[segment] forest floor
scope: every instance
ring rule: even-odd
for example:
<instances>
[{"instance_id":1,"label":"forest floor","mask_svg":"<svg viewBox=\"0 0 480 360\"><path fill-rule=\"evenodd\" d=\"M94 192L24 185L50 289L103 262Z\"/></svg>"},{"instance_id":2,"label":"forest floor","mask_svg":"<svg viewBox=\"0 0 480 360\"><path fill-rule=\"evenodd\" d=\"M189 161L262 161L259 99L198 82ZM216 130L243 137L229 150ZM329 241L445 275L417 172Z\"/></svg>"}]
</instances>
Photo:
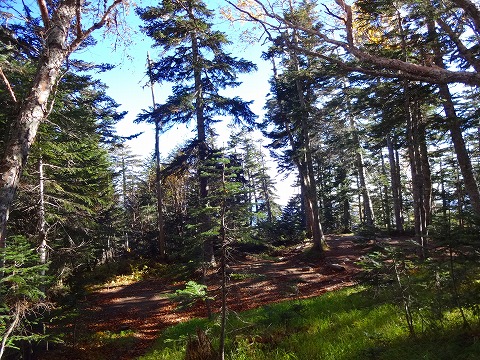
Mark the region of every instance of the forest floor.
<instances>
[{"instance_id":1,"label":"forest floor","mask_svg":"<svg viewBox=\"0 0 480 360\"><path fill-rule=\"evenodd\" d=\"M199 303L194 307L187 310L179 310L176 304L166 296L185 286L185 282L175 282L164 278L138 281L129 285L114 287L105 287L91 293L82 301L80 313L68 330L67 343L52 349L40 357L45 359L94 360L108 359L113 360L130 360L142 355L155 340L159 332L168 327L195 317L207 317L207 311L204 303ZM311 244L300 245L280 250L269 256L258 254L242 254L233 252L229 258L228 309L237 312L284 300L313 297L329 291L356 284L358 275L361 270L355 262L373 246L373 242L359 241L355 236L331 236L326 239L330 248L321 259L308 250ZM213 273L209 275L209 295L216 297L212 304L213 313L220 310L220 283L218 274Z\"/></svg>"}]
</instances>

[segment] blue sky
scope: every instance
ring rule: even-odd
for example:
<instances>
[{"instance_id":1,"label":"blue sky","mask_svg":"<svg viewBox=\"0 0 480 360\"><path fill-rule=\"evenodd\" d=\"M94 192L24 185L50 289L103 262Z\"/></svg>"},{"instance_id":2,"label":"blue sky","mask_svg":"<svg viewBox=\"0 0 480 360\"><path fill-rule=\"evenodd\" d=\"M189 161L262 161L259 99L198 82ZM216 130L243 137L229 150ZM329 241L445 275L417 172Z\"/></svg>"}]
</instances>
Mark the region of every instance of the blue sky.
<instances>
[{"instance_id":1,"label":"blue sky","mask_svg":"<svg viewBox=\"0 0 480 360\"><path fill-rule=\"evenodd\" d=\"M153 60L159 56L159 50L151 47L152 41L138 30L141 22L131 8L126 20L131 28L126 36L131 40L127 46L118 46L114 49L111 38L98 39L98 45L94 47L89 47L74 55L88 61L110 63L117 66L113 70L97 75L109 88L107 92L117 103L121 104L120 111L129 111L124 120L117 125L117 130L120 135L128 135L143 132L141 136L129 142L133 152L144 158L148 156L153 152L154 142L153 126L146 124L134 124L133 121L140 112L152 105L151 91L147 84L148 80L146 76L147 51ZM227 21L219 19L220 30L226 32L232 42L238 44L227 50L235 56L244 58L257 64L259 70L253 73L240 75L239 80L243 83L238 87L224 92L228 95L238 96L247 101L253 101L252 109L260 118L264 113L263 108L269 88L268 80L272 73L271 64L264 61L260 58L263 49L260 43L251 44L238 42L238 35L242 29L232 29ZM180 125L161 135L160 144L162 156L167 156L174 148L195 135L195 127L192 123L189 128ZM283 176L276 173L275 165L271 163L271 174L277 181L277 188L279 195L279 202L284 205L294 190L290 186L292 179L284 180ZM154 90L157 103L162 103L171 93L169 84L160 86L156 84ZM218 124L217 129L220 135L219 141L225 143L229 140L226 128L228 120ZM268 140L262 139L257 135L259 142L267 143ZM140 6L144 6L149 3L143 0Z\"/></svg>"}]
</instances>

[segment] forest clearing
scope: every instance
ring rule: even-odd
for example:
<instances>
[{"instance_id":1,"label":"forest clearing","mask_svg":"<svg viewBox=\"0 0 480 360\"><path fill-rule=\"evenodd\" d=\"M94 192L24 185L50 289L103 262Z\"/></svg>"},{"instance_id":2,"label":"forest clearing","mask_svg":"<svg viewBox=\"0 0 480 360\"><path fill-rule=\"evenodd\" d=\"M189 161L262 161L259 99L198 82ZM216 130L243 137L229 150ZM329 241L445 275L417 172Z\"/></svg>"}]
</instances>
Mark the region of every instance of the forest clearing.
<instances>
[{"instance_id":1,"label":"forest clearing","mask_svg":"<svg viewBox=\"0 0 480 360\"><path fill-rule=\"evenodd\" d=\"M445 334L436 336L445 337L450 332L460 338L441 345L424 339L410 351L394 344L398 341L407 341L406 348L412 345L407 340L419 341L410 335L402 315L398 284L375 284L373 293L367 291L366 298L373 295L373 299L361 299L366 288L357 286L368 283L360 266L361 261L372 251L391 246L398 247L407 240L386 238L370 241L356 235L328 236L329 249L323 259L310 252L311 243L273 250L274 257L251 247L254 253L231 250L227 296L227 310L233 320L229 328L236 342L244 328L255 328L256 322L249 323L245 310L266 309L266 321L273 322L263 332L258 330L246 337L253 344L260 345L259 352L267 358L287 359L289 354L296 359L416 359L421 358L448 359L454 356L459 359L474 359L480 350L480 343L476 331L455 329L456 320L446 320ZM187 307L183 307L171 295L186 285L181 271L161 277L159 269L149 269L145 266L140 276L133 271L129 275L117 276L92 288L79 304L75 315L57 329L67 333L65 342L40 355L40 359L100 360L105 359L184 359L188 336L195 336L199 328L215 335L221 306L220 278L217 268L211 270L208 282L208 294L212 299L213 320L209 321L206 303L199 298ZM308 356L287 347L284 355L267 355L283 337L298 335L307 329L288 324L305 317L302 300L316 298L328 293L336 305L319 307L317 311L325 312L334 318L342 316L340 310L345 307L341 299L348 293L361 295L355 300L363 303L362 307L352 306L353 312L369 306L373 312L387 304L389 312L375 319L371 335L364 334L369 340L351 351L327 350L321 346L311 348L317 354ZM412 310L415 314L417 331L422 332L421 318L432 315L412 299ZM197 320L172 338L167 329L179 324L188 324L188 320ZM244 359L238 353L245 350L231 341L228 350L232 359ZM173 343L176 351L163 356L151 348L156 342L167 349ZM361 321L361 317L346 319L346 337L355 336L350 328ZM390 326L393 321L394 335L387 332L382 335L381 328ZM219 357L202 354L197 359L213 360ZM344 323L335 321L328 326L342 327ZM268 310L273 304L279 304L279 310ZM419 295L416 290L408 289L413 297ZM251 354L247 359L264 358ZM409 274L401 273L402 280L406 280ZM348 287L352 292L337 292ZM331 341L343 342L340 337ZM277 316L281 324L274 324Z\"/></svg>"},{"instance_id":2,"label":"forest clearing","mask_svg":"<svg viewBox=\"0 0 480 360\"><path fill-rule=\"evenodd\" d=\"M129 0L26 0L0 2L0 359L183 359L187 360L334 359L477 359L480 355L480 7L478 0L284 0L271 2L267 0L144 0L139 5ZM143 151L131 145L143 142ZM128 133L118 131L127 124Z\"/></svg>"},{"instance_id":3,"label":"forest clearing","mask_svg":"<svg viewBox=\"0 0 480 360\"><path fill-rule=\"evenodd\" d=\"M141 280L127 285L116 285L115 281L103 285L100 289L88 294L80 306L82 315L74 318L76 326L68 326L77 332L77 343L73 344L73 333L69 338L68 347L61 349L60 353L54 351L45 353L45 358L66 359L99 359L104 358L133 359L145 353L146 349L164 328L190 319L208 317L206 305L200 301L190 308L183 309L166 296L185 286L185 280L173 281L166 278ZM303 245L277 252L277 256L266 257L261 253L236 256L232 254L227 302L229 311L239 312L286 300L307 298L355 284L359 269L355 263L361 254L366 252L368 245L354 244L351 237L337 237L330 240L331 248L327 257L321 260L304 256L304 250L312 245ZM135 340L128 344L128 348L119 348L115 341L108 342L102 347L95 339L95 334L110 333L120 333L127 331ZM218 276L209 276L209 293L214 299L211 306L217 314L221 306Z\"/></svg>"}]
</instances>

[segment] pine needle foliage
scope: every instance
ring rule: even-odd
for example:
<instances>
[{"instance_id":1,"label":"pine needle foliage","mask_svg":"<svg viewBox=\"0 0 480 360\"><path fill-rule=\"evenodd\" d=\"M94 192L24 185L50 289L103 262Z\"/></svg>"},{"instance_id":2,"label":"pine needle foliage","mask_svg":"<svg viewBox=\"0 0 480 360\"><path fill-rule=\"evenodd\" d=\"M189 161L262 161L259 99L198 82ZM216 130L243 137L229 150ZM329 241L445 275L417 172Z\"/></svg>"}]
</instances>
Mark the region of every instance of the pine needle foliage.
<instances>
[{"instance_id":1,"label":"pine needle foliage","mask_svg":"<svg viewBox=\"0 0 480 360\"><path fill-rule=\"evenodd\" d=\"M49 264L40 264L38 255L29 242L19 235L9 239L9 246L0 250L0 257L2 261L0 269L0 359L3 354L10 354L18 350L21 342L39 341L46 336L38 331L37 324L41 321L40 310L49 308L45 298L44 290L48 283L48 277L44 275Z\"/></svg>"}]
</instances>

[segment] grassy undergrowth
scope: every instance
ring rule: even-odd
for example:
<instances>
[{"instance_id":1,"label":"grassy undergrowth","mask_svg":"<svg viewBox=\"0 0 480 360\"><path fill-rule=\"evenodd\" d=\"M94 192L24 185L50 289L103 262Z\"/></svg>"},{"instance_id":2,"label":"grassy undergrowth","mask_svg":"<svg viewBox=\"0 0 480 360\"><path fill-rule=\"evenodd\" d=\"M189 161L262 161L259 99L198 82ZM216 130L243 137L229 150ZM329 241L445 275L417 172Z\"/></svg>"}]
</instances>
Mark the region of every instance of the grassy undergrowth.
<instances>
[{"instance_id":1,"label":"grassy undergrowth","mask_svg":"<svg viewBox=\"0 0 480 360\"><path fill-rule=\"evenodd\" d=\"M401 311L398 307L375 296L372 291L362 287L356 287L330 293L311 299L282 302L239 314L230 313L228 323L228 337L226 358L233 360L318 360L397 359L401 360L416 359L478 359L480 352L480 328L477 323L475 329L466 331L453 322L450 327L434 333L419 329L417 338L409 336ZM210 322L205 319L195 319L165 330L149 353L137 360L180 360L184 358L186 341L189 336L193 336L197 328L204 329L212 340L214 347L219 346L214 339L218 339L219 327L215 321Z\"/></svg>"},{"instance_id":2,"label":"grassy undergrowth","mask_svg":"<svg viewBox=\"0 0 480 360\"><path fill-rule=\"evenodd\" d=\"M79 279L80 285L86 288L87 290L92 291L107 287L112 287L128 285L142 280L156 278L166 278L170 281L189 279L195 268L195 263L179 264L164 264L151 260L146 260L138 259L134 260L128 259L123 259L116 262L108 263L99 266L92 271L85 274L82 279Z\"/></svg>"}]
</instances>

